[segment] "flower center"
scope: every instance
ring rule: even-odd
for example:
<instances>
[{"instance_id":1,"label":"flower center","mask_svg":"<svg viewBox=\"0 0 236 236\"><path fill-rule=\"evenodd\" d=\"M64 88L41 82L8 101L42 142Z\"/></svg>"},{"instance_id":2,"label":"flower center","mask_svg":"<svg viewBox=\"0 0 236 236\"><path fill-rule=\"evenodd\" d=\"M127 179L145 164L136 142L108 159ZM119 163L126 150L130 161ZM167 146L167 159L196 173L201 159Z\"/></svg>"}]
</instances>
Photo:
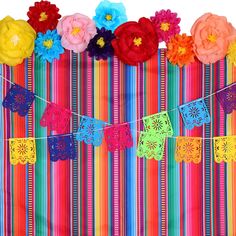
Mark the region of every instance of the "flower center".
<instances>
[{"instance_id":1,"label":"flower center","mask_svg":"<svg viewBox=\"0 0 236 236\"><path fill-rule=\"evenodd\" d=\"M99 45L100 48L103 48L105 46L105 42L103 37L101 37L97 40L96 44Z\"/></svg>"},{"instance_id":2,"label":"flower center","mask_svg":"<svg viewBox=\"0 0 236 236\"><path fill-rule=\"evenodd\" d=\"M163 31L168 31L170 27L170 23L164 22L162 24L161 22L160 29Z\"/></svg>"},{"instance_id":3,"label":"flower center","mask_svg":"<svg viewBox=\"0 0 236 236\"><path fill-rule=\"evenodd\" d=\"M19 41L20 40L18 35L14 35L11 39L11 41L15 47L18 43Z\"/></svg>"},{"instance_id":4,"label":"flower center","mask_svg":"<svg viewBox=\"0 0 236 236\"><path fill-rule=\"evenodd\" d=\"M105 18L107 21L111 21L112 19L112 15L111 14L107 14L105 17Z\"/></svg>"},{"instance_id":5,"label":"flower center","mask_svg":"<svg viewBox=\"0 0 236 236\"><path fill-rule=\"evenodd\" d=\"M179 45L178 49L178 53L181 55L184 55L186 52L186 48L184 47L180 47Z\"/></svg>"},{"instance_id":6,"label":"flower center","mask_svg":"<svg viewBox=\"0 0 236 236\"><path fill-rule=\"evenodd\" d=\"M142 38L140 37L136 38L136 36L133 41L134 45L139 47L142 43Z\"/></svg>"},{"instance_id":7,"label":"flower center","mask_svg":"<svg viewBox=\"0 0 236 236\"><path fill-rule=\"evenodd\" d=\"M53 44L53 40L51 39L47 40L46 39L43 43L44 46L48 49L52 48Z\"/></svg>"},{"instance_id":8,"label":"flower center","mask_svg":"<svg viewBox=\"0 0 236 236\"><path fill-rule=\"evenodd\" d=\"M207 39L211 42L214 43L216 42L217 38L217 36L213 34L209 34Z\"/></svg>"},{"instance_id":9,"label":"flower center","mask_svg":"<svg viewBox=\"0 0 236 236\"><path fill-rule=\"evenodd\" d=\"M78 27L74 27L71 33L74 37L75 36L79 33L81 29Z\"/></svg>"},{"instance_id":10,"label":"flower center","mask_svg":"<svg viewBox=\"0 0 236 236\"><path fill-rule=\"evenodd\" d=\"M41 12L40 15L39 21L41 22L47 20L48 16L46 13L47 12Z\"/></svg>"}]
</instances>

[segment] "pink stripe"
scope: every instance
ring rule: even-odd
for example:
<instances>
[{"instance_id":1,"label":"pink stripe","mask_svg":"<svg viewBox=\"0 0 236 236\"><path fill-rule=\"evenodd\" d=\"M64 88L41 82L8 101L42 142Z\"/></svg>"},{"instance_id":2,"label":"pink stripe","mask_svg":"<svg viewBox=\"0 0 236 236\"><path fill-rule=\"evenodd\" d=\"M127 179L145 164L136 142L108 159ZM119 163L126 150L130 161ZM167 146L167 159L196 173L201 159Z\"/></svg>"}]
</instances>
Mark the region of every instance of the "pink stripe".
<instances>
[{"instance_id":1,"label":"pink stripe","mask_svg":"<svg viewBox=\"0 0 236 236\"><path fill-rule=\"evenodd\" d=\"M221 163L219 166L219 205L220 203L219 210L219 216L218 216L220 220L219 223L219 235L225 235L226 233L225 224L226 226L225 217L225 181L224 183L225 175L225 167L224 163ZM220 88L223 88L224 86L224 73L225 75L224 68L225 68L224 63L224 59L220 61ZM219 135L222 136L224 136L224 112L221 106L220 107L220 122L219 127L220 125L220 131Z\"/></svg>"},{"instance_id":2,"label":"pink stripe","mask_svg":"<svg viewBox=\"0 0 236 236\"><path fill-rule=\"evenodd\" d=\"M162 215L162 219L161 228L163 235L168 235L168 208L167 204L168 202L167 197L168 199L167 188L166 183L168 183L167 164L167 155L166 153L168 149L167 148L167 144L165 150L161 164L161 203ZM161 102L161 111L165 111L167 102L166 96L166 92L165 92L167 87L166 80L167 63L165 56L165 51L162 50L161 53Z\"/></svg>"},{"instance_id":3,"label":"pink stripe","mask_svg":"<svg viewBox=\"0 0 236 236\"><path fill-rule=\"evenodd\" d=\"M88 202L87 200L88 207L87 205L88 213L87 211L88 217L88 223L87 221L88 227L88 235L92 235L93 233L93 148L91 144L87 146L87 190ZM89 57L87 57L88 66L87 77L87 95L88 93L87 102L87 114L89 117L93 117L93 99L92 88L93 84L92 69L92 59Z\"/></svg>"},{"instance_id":4,"label":"pink stripe","mask_svg":"<svg viewBox=\"0 0 236 236\"><path fill-rule=\"evenodd\" d=\"M52 226L53 235L59 235L60 233L59 227L58 227L60 224L60 196L58 196L59 190L59 185L60 183L58 182L60 178L57 177L60 176L60 171L59 166L57 162L54 163L52 163L52 169L53 171L52 176L53 176L51 184L52 186L53 191L52 196L52 202L53 212L52 216L54 216L54 218ZM58 73L57 67L58 69L58 62L56 61L54 61L53 66L53 75L52 86L54 97L51 97L51 100L58 104L59 97L57 95L60 93L57 93L58 84L59 82Z\"/></svg>"},{"instance_id":5,"label":"pink stripe","mask_svg":"<svg viewBox=\"0 0 236 236\"><path fill-rule=\"evenodd\" d=\"M191 192L192 192L191 185L191 181L192 177L191 176L191 172L192 166L189 164L185 164L184 163L186 172L185 171L186 181L186 190L185 188L186 196L186 210L187 214L186 221L186 235L193 235L194 232L192 232L192 222L191 215L192 207L191 209L192 204L191 199L192 199ZM185 100L182 102L185 103L191 101L191 80L187 78L186 79ZM187 74L189 75L190 79L192 75L190 67L188 67L186 68ZM186 136L192 136L190 131L186 129L185 128L186 134ZM184 129L184 126L183 127Z\"/></svg>"},{"instance_id":6,"label":"pink stripe","mask_svg":"<svg viewBox=\"0 0 236 236\"><path fill-rule=\"evenodd\" d=\"M113 227L114 225L113 234L115 236L120 236L120 160L120 156L119 151L115 151L113 157ZM119 78L119 63L117 58L115 56L114 61L114 78L113 76L114 82L114 91L113 89L114 98L113 105L114 103L114 108L113 115L114 113L114 118L113 122L116 124L119 123Z\"/></svg>"}]
</instances>

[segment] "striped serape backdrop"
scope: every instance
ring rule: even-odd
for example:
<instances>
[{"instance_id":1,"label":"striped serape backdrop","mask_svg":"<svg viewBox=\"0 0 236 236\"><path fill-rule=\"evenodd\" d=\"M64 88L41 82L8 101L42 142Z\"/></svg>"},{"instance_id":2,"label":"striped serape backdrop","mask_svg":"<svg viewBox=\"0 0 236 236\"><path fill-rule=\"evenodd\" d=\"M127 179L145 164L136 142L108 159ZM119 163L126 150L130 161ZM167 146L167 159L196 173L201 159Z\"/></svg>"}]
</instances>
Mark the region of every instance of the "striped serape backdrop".
<instances>
[{"instance_id":1,"label":"striped serape backdrop","mask_svg":"<svg viewBox=\"0 0 236 236\"><path fill-rule=\"evenodd\" d=\"M211 65L207 65L197 62L181 69L168 63L165 49L160 49L156 55L147 62L134 67L123 64L115 57L105 61L97 61L90 58L86 53L78 54L66 51L59 60L51 64L44 63L33 56L14 68L0 65L0 75L34 92L45 100L52 101L76 113L96 118L114 124L130 121L140 121L130 123L135 146L124 151L109 153L105 142L99 147L76 142L77 160L50 162L46 139L36 140L37 148L37 161L35 165L10 165L8 139L22 137L46 137L51 134L45 128L40 126L40 119L47 104L36 98L27 116L21 117L0 106L0 235L12 235L16 236L33 235L71 236L82 235L120 236L125 235L131 236L184 235L190 236L215 235L236 235L236 163L214 163L213 140L204 139L202 145L202 161L198 164L188 163L176 163L175 158L175 139L171 138L167 140L163 159L159 161L136 157L138 135L136 131L143 130L143 124L139 119L144 116L175 108L179 105L210 94L236 81L236 68L229 64L226 59ZM228 135L236 135L236 112L226 115L214 95L205 101L211 116L211 123L186 131L178 110L168 113L173 126L174 136L198 136L206 138ZM77 132L80 120L79 116L73 114L66 132ZM2 101L11 85L6 81L0 80L0 94Z\"/></svg>"}]
</instances>

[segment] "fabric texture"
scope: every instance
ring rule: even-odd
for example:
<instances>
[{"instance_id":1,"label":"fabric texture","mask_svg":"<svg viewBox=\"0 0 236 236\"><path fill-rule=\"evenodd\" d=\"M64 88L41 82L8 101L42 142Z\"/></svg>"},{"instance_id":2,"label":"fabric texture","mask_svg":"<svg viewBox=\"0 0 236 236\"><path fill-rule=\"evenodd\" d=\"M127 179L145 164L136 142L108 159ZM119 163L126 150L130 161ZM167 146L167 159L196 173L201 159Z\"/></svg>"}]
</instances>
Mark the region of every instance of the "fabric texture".
<instances>
[{"instance_id":1,"label":"fabric texture","mask_svg":"<svg viewBox=\"0 0 236 236\"><path fill-rule=\"evenodd\" d=\"M131 121L130 128L133 138L133 147L121 151L109 152L105 141L98 147L75 141L76 159L51 162L47 139L36 139L37 151L37 162L33 165L11 165L7 138L36 137L46 137L52 134L45 127L40 127L40 120L46 106L45 102L36 98L27 116L21 117L7 109L0 109L0 231L0 235L58 235L62 236L75 235L129 235L133 236L166 235L189 235L193 236L206 235L227 235L231 236L236 234L236 166L234 162L216 164L214 160L213 140L202 139L202 161L198 164L181 162L177 163L175 159L176 138L166 137L164 154L161 161L137 157L138 131L146 130L141 118L163 111L175 109L180 105L206 96L236 81L236 69L224 59L209 65L203 65L198 61L186 67L180 68L169 63L166 57L166 50L160 50L150 60L135 67L123 64L115 56L106 61L96 61L89 57L87 53L77 54L67 51L58 60L51 64L43 62L33 56L16 67L0 66L0 72L3 76L40 96L76 113L114 124ZM194 136L206 138L219 136L236 135L236 112L226 115L215 95L205 100L212 121L200 127L195 127L191 130L186 129L178 110L167 113L172 124L173 136ZM63 134L77 133L80 123L80 117L72 114L69 124ZM0 96L3 100L11 86L8 82L0 80Z\"/></svg>"}]
</instances>

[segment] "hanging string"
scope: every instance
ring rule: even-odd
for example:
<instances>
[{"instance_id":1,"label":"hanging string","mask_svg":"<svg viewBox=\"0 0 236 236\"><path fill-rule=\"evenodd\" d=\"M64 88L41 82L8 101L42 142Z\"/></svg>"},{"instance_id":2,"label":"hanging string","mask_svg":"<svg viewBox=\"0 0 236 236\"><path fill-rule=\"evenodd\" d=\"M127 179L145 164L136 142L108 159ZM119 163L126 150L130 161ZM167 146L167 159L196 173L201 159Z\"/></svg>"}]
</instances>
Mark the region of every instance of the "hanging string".
<instances>
[{"instance_id":1,"label":"hanging string","mask_svg":"<svg viewBox=\"0 0 236 236\"><path fill-rule=\"evenodd\" d=\"M32 138L36 140L44 140L56 137L57 136L63 137L68 136L72 135L71 134L75 135L73 134L78 134L81 132L77 132L75 133L64 134L56 135L49 136L39 137L32 137L16 138L13 139L20 139L24 140L27 139ZM191 138L205 140L213 140L214 138L212 137L210 138L190 136L174 136L170 137L165 137L168 139L176 139L180 137ZM12 138L7 138L9 139L0 139L1 140L8 141ZM135 131L138 133L143 132L141 131ZM221 137L223 136L218 136Z\"/></svg>"},{"instance_id":2,"label":"hanging string","mask_svg":"<svg viewBox=\"0 0 236 236\"><path fill-rule=\"evenodd\" d=\"M202 97L195 100L202 99L206 99L229 88L236 84L236 83L233 83L219 90L204 97ZM134 120L130 121L129 121L119 124L120 126L124 125L128 123L130 124L135 123L142 120L142 118ZM35 94L33 95L38 99L43 101L49 104L51 103L51 102ZM4 80L12 84L13 85L15 85L16 84L6 78L0 74L0 77ZM81 117L87 117L89 116L82 115L74 112L70 112L74 115ZM172 112L179 109L177 107L170 110L167 110L168 113ZM94 132L104 130L102 129L95 129ZM48 137L40 137L38 138L34 138L37 139L43 139ZM108 125L112 125L112 124L108 122L103 122ZM214 139L212 138L201 138L204 139ZM178 138L176 137L168 137L171 138ZM67 136L71 134L69 134L68 135L64 135ZM64 136L63 135L59 135L62 136ZM137 132L139 132L138 130ZM74 134L76 134L75 132Z\"/></svg>"},{"instance_id":3,"label":"hanging string","mask_svg":"<svg viewBox=\"0 0 236 236\"><path fill-rule=\"evenodd\" d=\"M202 99L206 99L229 88L236 84L236 83L233 83L219 90L204 97L201 97L194 100ZM36 98L37 98L49 104L51 103L51 102L35 94L34 94ZM123 123L119 125L124 125L126 123L134 123L142 120L142 118L134 120L131 121L128 121L124 123ZM14 85L14 84L16 84L11 81L7 79L0 74L0 77L4 80ZM80 117L89 117L84 115L83 115L73 112L71 113L73 114ZM174 111L179 109L178 108L178 107L172 109L170 110L165 111L169 113ZM113 125L112 124L108 122L103 122L109 125Z\"/></svg>"}]
</instances>

